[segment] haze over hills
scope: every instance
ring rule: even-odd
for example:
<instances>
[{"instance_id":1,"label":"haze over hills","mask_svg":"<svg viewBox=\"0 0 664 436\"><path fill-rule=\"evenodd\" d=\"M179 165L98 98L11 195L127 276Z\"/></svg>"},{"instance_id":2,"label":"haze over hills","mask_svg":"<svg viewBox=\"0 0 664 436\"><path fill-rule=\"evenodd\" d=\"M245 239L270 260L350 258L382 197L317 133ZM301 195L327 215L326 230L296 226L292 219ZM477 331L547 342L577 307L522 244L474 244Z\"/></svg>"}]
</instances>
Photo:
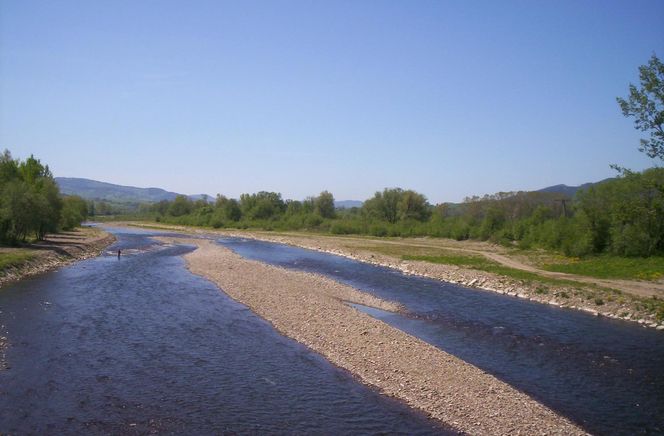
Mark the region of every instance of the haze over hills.
<instances>
[{"instance_id":1,"label":"haze over hills","mask_svg":"<svg viewBox=\"0 0 664 436\"><path fill-rule=\"evenodd\" d=\"M607 178L597 182L591 182L587 183L577 186L570 186L563 184L555 185L540 189L536 192L544 192L559 193L567 196L572 197L580 190L586 189L592 186L600 184L613 179L614 178Z\"/></svg>"},{"instance_id":2,"label":"haze over hills","mask_svg":"<svg viewBox=\"0 0 664 436\"><path fill-rule=\"evenodd\" d=\"M66 195L77 195L88 200L103 200L120 203L141 203L145 202L154 203L164 200L171 201L175 199L178 193L172 192L159 188L143 188L120 185L83 178L56 177L55 180L59 187L61 192ZM187 195L191 199L196 200L206 197L213 198L205 194L198 194L196 195Z\"/></svg>"},{"instance_id":3,"label":"haze over hills","mask_svg":"<svg viewBox=\"0 0 664 436\"><path fill-rule=\"evenodd\" d=\"M97 200L118 203L155 203L163 200L172 201L179 193L169 191L159 188L144 188L120 185L83 178L55 177L62 193L66 195L77 195L88 200ZM598 182L584 184L577 186L570 186L562 184L546 187L538 190L538 192L556 192L571 197L575 195L577 191L612 179L605 179ZM361 207L364 202L359 200L339 200L334 202L336 208L344 208ZM215 197L204 194L186 195L193 200L197 200L206 197L211 200Z\"/></svg>"}]
</instances>

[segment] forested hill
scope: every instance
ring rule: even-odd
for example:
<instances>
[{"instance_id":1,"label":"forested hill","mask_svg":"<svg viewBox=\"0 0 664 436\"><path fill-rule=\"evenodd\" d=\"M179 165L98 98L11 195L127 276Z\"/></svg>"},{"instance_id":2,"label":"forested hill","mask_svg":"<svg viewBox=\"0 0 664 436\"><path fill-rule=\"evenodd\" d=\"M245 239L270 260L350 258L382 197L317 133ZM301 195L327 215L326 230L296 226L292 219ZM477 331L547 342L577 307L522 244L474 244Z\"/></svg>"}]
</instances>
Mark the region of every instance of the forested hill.
<instances>
[{"instance_id":1,"label":"forested hill","mask_svg":"<svg viewBox=\"0 0 664 436\"><path fill-rule=\"evenodd\" d=\"M536 192L542 192L559 193L569 197L573 197L579 190L584 190L589 188L592 186L597 185L610 180L614 180L612 178L608 178L597 182L591 183L587 183L577 186L570 186L563 184L556 185L543 188Z\"/></svg>"},{"instance_id":2,"label":"forested hill","mask_svg":"<svg viewBox=\"0 0 664 436\"><path fill-rule=\"evenodd\" d=\"M175 199L178 193L170 192L160 188L142 188L119 185L82 178L78 178L56 177L55 180L59 187L61 192L66 195L77 195L85 199L92 200L103 200L120 203L142 203L147 202L152 203L164 200L171 201ZM202 198L204 195L190 195L189 198L194 200Z\"/></svg>"}]
</instances>

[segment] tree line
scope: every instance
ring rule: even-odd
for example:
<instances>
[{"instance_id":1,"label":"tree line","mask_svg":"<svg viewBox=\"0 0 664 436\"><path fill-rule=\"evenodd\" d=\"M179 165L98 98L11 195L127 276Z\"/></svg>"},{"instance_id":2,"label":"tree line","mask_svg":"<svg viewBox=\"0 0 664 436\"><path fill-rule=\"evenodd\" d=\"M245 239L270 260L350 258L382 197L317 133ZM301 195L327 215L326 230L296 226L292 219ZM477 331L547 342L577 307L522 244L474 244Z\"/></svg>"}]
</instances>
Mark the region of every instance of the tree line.
<instances>
[{"instance_id":1,"label":"tree line","mask_svg":"<svg viewBox=\"0 0 664 436\"><path fill-rule=\"evenodd\" d=\"M262 192L241 195L238 200L219 195L214 202L202 200L193 201L181 195L172 201L164 201L143 208L142 216L168 223L223 228L282 230L309 230L333 234L351 234L381 236L425 236L485 240L510 246L551 249L578 256L605 253L627 256L649 256L664 253L664 168L652 168L642 172L629 172L579 192L572 198L557 193L543 192L511 192L468 198L459 204L447 203L431 205L423 194L398 188L387 188L376 193L358 208L335 209L333 196L328 190L302 201L284 200L279 192Z\"/></svg>"},{"instance_id":2,"label":"tree line","mask_svg":"<svg viewBox=\"0 0 664 436\"><path fill-rule=\"evenodd\" d=\"M0 242L13 244L31 237L41 240L45 237L46 233L73 229L86 219L88 214L88 204L82 198L75 196L64 196L60 194L59 189L48 166L43 165L40 161L32 156L23 161L13 158L9 151L5 150L0 157Z\"/></svg>"}]
</instances>

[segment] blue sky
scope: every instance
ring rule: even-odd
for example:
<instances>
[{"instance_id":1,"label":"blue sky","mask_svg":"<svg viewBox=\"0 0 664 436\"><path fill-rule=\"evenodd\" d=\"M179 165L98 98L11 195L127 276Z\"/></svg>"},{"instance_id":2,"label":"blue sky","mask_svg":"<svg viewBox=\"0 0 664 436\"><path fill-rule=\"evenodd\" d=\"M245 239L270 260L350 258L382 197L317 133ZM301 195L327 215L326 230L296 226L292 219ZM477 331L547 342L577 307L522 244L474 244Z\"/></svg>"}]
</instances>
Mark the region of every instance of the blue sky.
<instances>
[{"instance_id":1,"label":"blue sky","mask_svg":"<svg viewBox=\"0 0 664 436\"><path fill-rule=\"evenodd\" d=\"M299 199L328 189L339 199L365 199L384 187L411 188L423 193L433 202L458 201L468 195L539 188L558 183L577 184L613 176L612 162L640 171L656 163L637 151L639 134L620 112L614 98L626 95L629 82L638 83L638 68L654 53L664 58L664 1L233 1L0 1L0 145L22 159L32 154L49 164L56 176L82 177L141 187L155 186L183 193L221 193L230 196L261 190L279 191L287 198Z\"/></svg>"}]
</instances>

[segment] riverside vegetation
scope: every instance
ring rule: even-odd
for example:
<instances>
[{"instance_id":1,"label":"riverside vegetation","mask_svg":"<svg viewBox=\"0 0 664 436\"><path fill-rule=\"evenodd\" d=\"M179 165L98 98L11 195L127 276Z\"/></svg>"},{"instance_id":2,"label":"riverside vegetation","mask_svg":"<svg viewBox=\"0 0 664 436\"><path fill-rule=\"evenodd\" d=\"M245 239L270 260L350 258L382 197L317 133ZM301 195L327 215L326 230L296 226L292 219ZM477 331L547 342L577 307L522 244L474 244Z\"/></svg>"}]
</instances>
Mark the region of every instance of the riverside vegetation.
<instances>
[{"instance_id":1,"label":"riverside vegetation","mask_svg":"<svg viewBox=\"0 0 664 436\"><path fill-rule=\"evenodd\" d=\"M98 249L99 232L90 231L66 235L63 241L54 239L46 240L48 233L52 233L72 230L88 217L88 202L77 196L62 196L48 166L32 156L23 161L13 158L7 149L0 157L0 284L12 279L19 278L27 274L49 269L68 262L72 258L80 258L86 256ZM38 246L25 243L39 241ZM88 245L94 245L94 249L90 251ZM52 250L52 255L45 255Z\"/></svg>"},{"instance_id":2,"label":"riverside vegetation","mask_svg":"<svg viewBox=\"0 0 664 436\"><path fill-rule=\"evenodd\" d=\"M13 244L24 242L29 238L40 240L44 239L46 233L73 229L86 219L88 214L88 203L79 196L62 196L50 170L48 165L44 165L32 155L24 161L13 159L10 151L6 150L0 157L0 243Z\"/></svg>"}]
</instances>

